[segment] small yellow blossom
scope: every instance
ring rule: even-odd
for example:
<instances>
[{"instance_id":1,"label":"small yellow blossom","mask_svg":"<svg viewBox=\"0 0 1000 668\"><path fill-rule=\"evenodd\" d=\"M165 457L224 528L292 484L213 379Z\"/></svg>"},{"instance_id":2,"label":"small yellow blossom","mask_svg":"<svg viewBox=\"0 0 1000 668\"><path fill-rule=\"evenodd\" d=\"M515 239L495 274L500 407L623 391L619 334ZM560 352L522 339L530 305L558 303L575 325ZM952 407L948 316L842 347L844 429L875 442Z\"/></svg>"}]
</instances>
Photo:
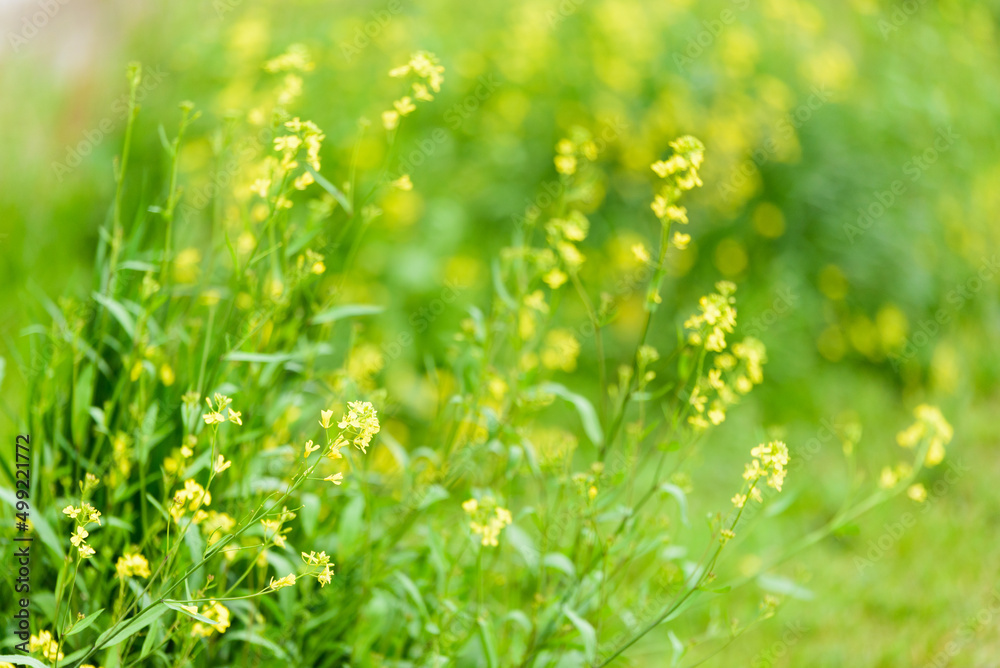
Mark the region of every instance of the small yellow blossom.
<instances>
[{"instance_id":1,"label":"small yellow blossom","mask_svg":"<svg viewBox=\"0 0 1000 668\"><path fill-rule=\"evenodd\" d=\"M396 111L401 116L405 116L413 112L416 108L415 104L413 104L411 96L404 96L404 97L394 102L393 105Z\"/></svg>"},{"instance_id":2,"label":"small yellow blossom","mask_svg":"<svg viewBox=\"0 0 1000 668\"><path fill-rule=\"evenodd\" d=\"M919 483L910 486L907 490L907 496L911 499L919 503L923 503L927 498L927 491L923 484Z\"/></svg>"},{"instance_id":3,"label":"small yellow blossom","mask_svg":"<svg viewBox=\"0 0 1000 668\"><path fill-rule=\"evenodd\" d=\"M224 456L220 454L217 459L214 465L214 471L216 474L221 473L227 469L232 465L232 461L227 461Z\"/></svg>"},{"instance_id":4,"label":"small yellow blossom","mask_svg":"<svg viewBox=\"0 0 1000 668\"><path fill-rule=\"evenodd\" d=\"M296 583L296 575L293 573L276 580L272 576L269 587L273 590L277 590L285 587L292 586Z\"/></svg>"},{"instance_id":5,"label":"small yellow blossom","mask_svg":"<svg viewBox=\"0 0 1000 668\"><path fill-rule=\"evenodd\" d=\"M230 617L230 612L225 606L213 600L207 605L202 608L199 614L215 623L208 625L196 621L192 629L192 636L197 637L207 637L211 636L213 632L223 633L231 626Z\"/></svg>"},{"instance_id":6,"label":"small yellow blossom","mask_svg":"<svg viewBox=\"0 0 1000 668\"><path fill-rule=\"evenodd\" d=\"M646 246L642 243L638 243L631 246L631 251L638 262L642 264L646 264L650 262L650 255Z\"/></svg>"},{"instance_id":7,"label":"small yellow blossom","mask_svg":"<svg viewBox=\"0 0 1000 668\"><path fill-rule=\"evenodd\" d=\"M400 190L409 191L413 189L413 185L410 178L409 174L403 174L402 176L395 180L391 182L392 186Z\"/></svg>"},{"instance_id":8,"label":"small yellow blossom","mask_svg":"<svg viewBox=\"0 0 1000 668\"><path fill-rule=\"evenodd\" d=\"M343 472L338 472L334 474L327 477L323 479L336 485L341 485L343 478Z\"/></svg>"},{"instance_id":9,"label":"small yellow blossom","mask_svg":"<svg viewBox=\"0 0 1000 668\"><path fill-rule=\"evenodd\" d=\"M126 554L120 557L116 563L116 571L119 577L139 576L137 577L149 578L151 574L148 562L145 557L140 554L136 553L134 554Z\"/></svg>"},{"instance_id":10,"label":"small yellow blossom","mask_svg":"<svg viewBox=\"0 0 1000 668\"><path fill-rule=\"evenodd\" d=\"M390 131L395 130L398 126L400 117L399 113L393 110L392 110L382 112L382 122L386 130Z\"/></svg>"}]
</instances>

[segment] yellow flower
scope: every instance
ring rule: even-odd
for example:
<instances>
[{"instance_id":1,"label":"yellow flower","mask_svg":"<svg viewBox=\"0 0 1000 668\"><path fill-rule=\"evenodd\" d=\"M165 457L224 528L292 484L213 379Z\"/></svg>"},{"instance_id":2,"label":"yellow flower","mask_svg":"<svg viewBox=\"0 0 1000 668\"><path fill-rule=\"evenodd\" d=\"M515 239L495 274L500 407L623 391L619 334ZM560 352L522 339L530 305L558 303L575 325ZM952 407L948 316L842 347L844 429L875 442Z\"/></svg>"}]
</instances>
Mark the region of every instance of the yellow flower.
<instances>
[{"instance_id":1,"label":"yellow flower","mask_svg":"<svg viewBox=\"0 0 1000 668\"><path fill-rule=\"evenodd\" d=\"M645 264L649 262L651 258L645 245L641 243L637 243L631 247L631 251L638 262Z\"/></svg>"},{"instance_id":2,"label":"yellow flower","mask_svg":"<svg viewBox=\"0 0 1000 668\"><path fill-rule=\"evenodd\" d=\"M305 450L304 457L307 458L314 452L322 447L316 444L315 446L313 440L308 440L305 445Z\"/></svg>"},{"instance_id":3,"label":"yellow flower","mask_svg":"<svg viewBox=\"0 0 1000 668\"><path fill-rule=\"evenodd\" d=\"M116 571L119 577L137 576L145 578L149 578L151 574L148 562L141 554L126 554L119 558L116 563Z\"/></svg>"},{"instance_id":4,"label":"yellow flower","mask_svg":"<svg viewBox=\"0 0 1000 668\"><path fill-rule=\"evenodd\" d=\"M92 557L95 553L94 549L88 545L84 543L79 546L79 553L82 558L88 558Z\"/></svg>"},{"instance_id":5,"label":"yellow flower","mask_svg":"<svg viewBox=\"0 0 1000 668\"><path fill-rule=\"evenodd\" d=\"M685 234L678 232L674 232L672 242L679 250L683 250L687 248L689 244L691 239L690 235Z\"/></svg>"},{"instance_id":6,"label":"yellow flower","mask_svg":"<svg viewBox=\"0 0 1000 668\"><path fill-rule=\"evenodd\" d=\"M386 130L390 131L395 129L398 127L399 119L399 113L395 111L391 110L382 113L382 122Z\"/></svg>"},{"instance_id":7,"label":"yellow flower","mask_svg":"<svg viewBox=\"0 0 1000 668\"><path fill-rule=\"evenodd\" d=\"M546 368L572 372L576 367L576 361L580 351L580 344L572 333L565 329L554 329L546 335L545 344L541 352L541 361Z\"/></svg>"},{"instance_id":8,"label":"yellow flower","mask_svg":"<svg viewBox=\"0 0 1000 668\"><path fill-rule=\"evenodd\" d=\"M277 590L284 587L293 586L296 582L296 578L295 574L290 574L277 580L272 577L269 585L272 590Z\"/></svg>"},{"instance_id":9,"label":"yellow flower","mask_svg":"<svg viewBox=\"0 0 1000 668\"><path fill-rule=\"evenodd\" d=\"M238 425L242 425L241 417L242 413L237 411L233 411L231 407L228 410L228 420L233 423Z\"/></svg>"},{"instance_id":10,"label":"yellow flower","mask_svg":"<svg viewBox=\"0 0 1000 668\"><path fill-rule=\"evenodd\" d=\"M408 96L404 96L404 97L394 102L393 106L400 116L405 116L413 112L416 108L412 101L412 98Z\"/></svg>"},{"instance_id":11,"label":"yellow flower","mask_svg":"<svg viewBox=\"0 0 1000 668\"><path fill-rule=\"evenodd\" d=\"M927 498L927 493L923 484L917 483L909 487L907 491L907 496L911 499L919 503L924 502Z\"/></svg>"},{"instance_id":12,"label":"yellow flower","mask_svg":"<svg viewBox=\"0 0 1000 668\"><path fill-rule=\"evenodd\" d=\"M568 278L564 272L557 268L553 268L544 275L542 279L551 289L555 290L565 284Z\"/></svg>"},{"instance_id":13,"label":"yellow flower","mask_svg":"<svg viewBox=\"0 0 1000 668\"><path fill-rule=\"evenodd\" d=\"M380 426L374 406L369 402L354 401L348 403L349 412L342 417L338 425L339 429L349 429L355 432L354 445L365 452L373 436L380 431Z\"/></svg>"},{"instance_id":14,"label":"yellow flower","mask_svg":"<svg viewBox=\"0 0 1000 668\"><path fill-rule=\"evenodd\" d=\"M71 536L70 541L73 545L79 547L89 535L89 532L85 530L82 526L77 526L74 534Z\"/></svg>"},{"instance_id":15,"label":"yellow flower","mask_svg":"<svg viewBox=\"0 0 1000 668\"><path fill-rule=\"evenodd\" d=\"M211 636L213 632L223 633L231 626L229 610L223 605L213 600L207 605L203 607L199 614L215 622L210 625L206 625L200 622L196 622L192 629L192 636L197 637L207 637Z\"/></svg>"},{"instance_id":16,"label":"yellow flower","mask_svg":"<svg viewBox=\"0 0 1000 668\"><path fill-rule=\"evenodd\" d=\"M342 485L343 475L342 471L331 475L323 479L336 485Z\"/></svg>"},{"instance_id":17,"label":"yellow flower","mask_svg":"<svg viewBox=\"0 0 1000 668\"><path fill-rule=\"evenodd\" d=\"M555 166L558 173L565 175L571 175L576 172L577 164L577 159L573 156L561 155L557 155L554 159Z\"/></svg>"},{"instance_id":18,"label":"yellow flower","mask_svg":"<svg viewBox=\"0 0 1000 668\"><path fill-rule=\"evenodd\" d=\"M51 662L61 661L65 656L59 649L59 643L52 636L50 632L44 630L39 632L38 636L31 635L29 641L29 648L32 653L40 651L45 659Z\"/></svg>"},{"instance_id":19,"label":"yellow flower","mask_svg":"<svg viewBox=\"0 0 1000 668\"><path fill-rule=\"evenodd\" d=\"M214 472L217 474L222 472L229 468L233 462L225 460L224 456L220 454L218 456L214 466Z\"/></svg>"},{"instance_id":20,"label":"yellow flower","mask_svg":"<svg viewBox=\"0 0 1000 668\"><path fill-rule=\"evenodd\" d=\"M266 198L268 195L268 190L270 187L271 183L270 179L260 178L254 181L250 188L251 192L256 194L262 198Z\"/></svg>"},{"instance_id":21,"label":"yellow flower","mask_svg":"<svg viewBox=\"0 0 1000 668\"><path fill-rule=\"evenodd\" d=\"M325 429L329 429L331 426L331 422L334 414L332 410L321 410L321 418L320 422L321 426Z\"/></svg>"},{"instance_id":22,"label":"yellow flower","mask_svg":"<svg viewBox=\"0 0 1000 668\"><path fill-rule=\"evenodd\" d=\"M413 185L408 174L403 174L401 177L391 182L391 185L396 188L405 191L409 191L413 189Z\"/></svg>"}]
</instances>

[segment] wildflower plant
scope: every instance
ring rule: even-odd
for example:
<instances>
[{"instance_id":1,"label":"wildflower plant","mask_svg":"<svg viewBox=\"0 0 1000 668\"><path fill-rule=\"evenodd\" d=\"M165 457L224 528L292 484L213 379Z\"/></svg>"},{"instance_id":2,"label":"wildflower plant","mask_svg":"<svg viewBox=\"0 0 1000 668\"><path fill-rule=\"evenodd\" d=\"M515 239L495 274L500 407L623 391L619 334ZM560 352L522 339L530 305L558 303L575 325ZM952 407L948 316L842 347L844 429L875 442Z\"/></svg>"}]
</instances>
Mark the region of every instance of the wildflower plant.
<instances>
[{"instance_id":1,"label":"wildflower plant","mask_svg":"<svg viewBox=\"0 0 1000 668\"><path fill-rule=\"evenodd\" d=\"M676 660L705 658L688 647L723 644L779 611L780 600L752 588L772 569L897 493L921 501L920 471L941 462L953 432L938 409L922 405L897 443L917 453L912 462L888 467L861 502L849 500L833 520L778 551L754 572L718 583L749 530L749 511L798 484L795 443L744 437L734 446L751 457L743 470L724 471L725 489L699 487L697 463L712 459L708 437L764 379L768 353L759 339L740 335L736 284L723 280L694 304L674 298L669 264L701 234L687 203L701 183L707 148L692 136L677 138L651 166L649 209L636 213L652 239L627 245L640 277L612 276L625 289L615 298L598 284L605 258L594 237L608 234L597 212L604 191L598 143L581 127L556 142L550 167L560 188L550 207L531 207L491 266L492 298L470 305L442 354L426 353L421 374L395 366L374 329L355 326L357 319L380 312L378 304L345 302L346 295L379 295L356 263L384 211L383 198L417 188L410 175L362 174L358 158L369 123L345 124L334 116L306 120L296 109L320 60L299 44L262 64L264 85L213 143L219 158L234 157L238 170L200 221L211 236L178 226L173 212L185 202L177 171L183 138L199 117L185 104L175 141L163 137L171 174L155 202L140 202L129 161L142 70L132 66L125 144L115 170L115 198L98 246L90 320L73 317L79 303L48 304L53 320L45 335L58 352L28 378L31 434L52 466L37 493L63 509L40 517L38 535L49 551L36 581L56 583L30 643L37 659L52 665L556 665L608 665L660 628L698 639L686 645L673 635ZM387 74L406 93L378 108L388 154L405 119L442 92L444 68L435 55L420 50ZM714 625L698 604L723 604L748 590L754 599L752 622ZM387 388L410 377L433 406L422 413ZM622 304L632 299L639 311L623 345L612 345ZM713 508L705 528L688 521L694 509Z\"/></svg>"}]
</instances>

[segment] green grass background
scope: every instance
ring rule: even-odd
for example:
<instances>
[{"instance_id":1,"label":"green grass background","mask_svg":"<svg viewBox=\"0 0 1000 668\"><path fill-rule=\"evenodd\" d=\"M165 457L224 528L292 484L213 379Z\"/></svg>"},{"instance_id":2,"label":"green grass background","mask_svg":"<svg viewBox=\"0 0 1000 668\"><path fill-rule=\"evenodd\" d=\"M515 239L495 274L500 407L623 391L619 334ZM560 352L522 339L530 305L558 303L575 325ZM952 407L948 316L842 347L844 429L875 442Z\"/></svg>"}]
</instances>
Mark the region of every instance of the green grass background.
<instances>
[{"instance_id":1,"label":"green grass background","mask_svg":"<svg viewBox=\"0 0 1000 668\"><path fill-rule=\"evenodd\" d=\"M720 276L738 282L742 327L774 310L758 331L770 350L765 385L714 434L699 456L705 474L697 515L726 503L727 477L762 428L783 432L791 450L819 434L822 421L852 414L865 425L858 455L871 475L897 458L894 435L921 400L939 404L957 429L947 457L966 469L958 483L920 508L902 497L861 518L853 530L829 539L781 567L811 592L790 598L779 614L704 665L843 666L987 666L1000 656L997 619L962 632L998 591L1000 497L996 494L1000 309L997 274L957 304L953 293L996 256L1000 238L1000 76L997 45L997 2L756 1L662 2L581 0L468 4L452 0L361 2L98 3L72 0L24 43L3 45L0 117L0 274L5 346L23 347L22 329L43 317L36 294L86 294L99 226L113 196L112 160L121 146L125 63L136 58L162 79L147 89L137 131L139 176L155 190L166 168L156 126L174 127L179 100L192 99L203 112L181 161L186 190L196 192L211 133L229 109L245 107L260 76L259 63L294 42L307 43L317 58L300 113L328 132L326 167L343 177L357 116L375 118L396 90L384 72L418 48L436 52L447 68L444 91L405 126L401 146L434 145L412 174L415 192L399 199L366 243L357 271L378 290L389 314L378 321L387 338L407 327L406 315L440 294L444 281L462 277L458 303L483 303L489 297L489 258L508 241L514 219L552 176L552 146L573 125L620 128L600 160L609 177L588 244L608 249L620 235L649 232L647 168L679 134L693 134L706 142L705 186L691 197L692 247L665 289L666 301L684 311ZM827 520L848 490L839 444L831 440L787 484L796 501L743 544L728 569ZM418 368L420 351L442 349L461 314L457 305L401 357L401 368ZM856 562L907 511L919 519L879 559L860 572ZM898 179L906 188L861 234L857 209L871 207ZM913 162L945 127L958 138L913 178ZM900 364L892 361L940 308L950 317ZM19 377L8 365L1 391L11 420L22 411ZM658 635L638 645L635 664L655 666L670 642ZM178 228L179 245L205 246L206 230L194 223ZM67 174L57 167L81 141L93 146ZM9 29L16 33L35 5L8 8ZM627 316L613 330L612 345L625 346L633 333ZM382 158L374 141L364 154L373 166ZM946 662L933 663L952 641L958 650ZM598 266L587 265L591 281L609 280ZM739 179L753 153L764 157ZM924 481L930 490L942 472L938 468ZM730 198L719 188L739 182Z\"/></svg>"}]
</instances>

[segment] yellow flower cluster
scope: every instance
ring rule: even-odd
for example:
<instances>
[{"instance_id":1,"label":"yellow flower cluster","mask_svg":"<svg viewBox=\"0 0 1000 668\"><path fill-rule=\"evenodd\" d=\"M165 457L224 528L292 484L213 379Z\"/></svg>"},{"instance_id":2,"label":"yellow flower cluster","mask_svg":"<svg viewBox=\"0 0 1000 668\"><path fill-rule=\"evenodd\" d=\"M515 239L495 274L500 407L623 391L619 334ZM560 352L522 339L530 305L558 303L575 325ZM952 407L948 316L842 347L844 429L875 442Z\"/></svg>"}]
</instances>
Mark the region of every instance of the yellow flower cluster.
<instances>
[{"instance_id":1,"label":"yellow flower cluster","mask_svg":"<svg viewBox=\"0 0 1000 668\"><path fill-rule=\"evenodd\" d=\"M37 635L31 635L29 641L29 649L31 653L40 652L46 660L52 662L61 661L64 657L63 652L59 651L59 644L53 637L49 631L43 630Z\"/></svg>"},{"instance_id":2,"label":"yellow flower cluster","mask_svg":"<svg viewBox=\"0 0 1000 668\"><path fill-rule=\"evenodd\" d=\"M508 510L496 504L494 498L486 496L481 502L474 498L469 499L462 504L463 509L471 517L470 528L474 534L481 536L481 545L486 546L497 546L499 535L505 527L512 523L512 515Z\"/></svg>"},{"instance_id":3,"label":"yellow flower cluster","mask_svg":"<svg viewBox=\"0 0 1000 668\"><path fill-rule=\"evenodd\" d=\"M286 544L286 539L284 535L290 531L290 529L282 529L283 524L295 518L296 514L284 507L276 520L270 519L265 519L261 521L265 535L265 542L269 541L268 534L271 533L270 540L279 547L284 548Z\"/></svg>"},{"instance_id":4,"label":"yellow flower cluster","mask_svg":"<svg viewBox=\"0 0 1000 668\"><path fill-rule=\"evenodd\" d=\"M319 583L323 588L332 581L333 569L334 564L330 563L330 557L323 551L318 553L312 551L309 553L301 553L302 560L308 565L323 568L319 572L315 574Z\"/></svg>"},{"instance_id":5,"label":"yellow flower cluster","mask_svg":"<svg viewBox=\"0 0 1000 668\"><path fill-rule=\"evenodd\" d=\"M192 522L197 525L209 516L202 508L211 504L212 495L193 479L189 479L184 482L184 488L179 490L174 495L172 504L168 512L178 524L188 511L193 512Z\"/></svg>"},{"instance_id":6,"label":"yellow flower cluster","mask_svg":"<svg viewBox=\"0 0 1000 668\"><path fill-rule=\"evenodd\" d=\"M541 353L541 361L544 366L549 369L571 372L576 369L576 361L580 351L580 344L574 335L567 329L554 329L547 333Z\"/></svg>"},{"instance_id":7,"label":"yellow flower cluster","mask_svg":"<svg viewBox=\"0 0 1000 668\"><path fill-rule=\"evenodd\" d=\"M304 45L300 44L292 44L284 54L268 61L264 65L264 70L272 74L285 73L281 86L277 90L277 105L284 109L301 95L303 88L303 79L297 74L312 71L315 65Z\"/></svg>"},{"instance_id":8,"label":"yellow flower cluster","mask_svg":"<svg viewBox=\"0 0 1000 668\"><path fill-rule=\"evenodd\" d=\"M697 139L690 136L683 136L671 142L670 146L674 153L670 158L652 163L651 168L664 182L650 206L664 227L668 229L671 223L688 224L687 210L678 203L683 192L703 184L697 173L704 159L704 145ZM684 250L691 240L689 235L675 231L671 241L679 249Z\"/></svg>"},{"instance_id":9,"label":"yellow flower cluster","mask_svg":"<svg viewBox=\"0 0 1000 668\"><path fill-rule=\"evenodd\" d=\"M228 532L235 526L236 522L231 516L224 512L218 512L211 510L207 512L202 525L202 533L207 539L208 544L211 545L218 541L223 535Z\"/></svg>"},{"instance_id":10,"label":"yellow flower cluster","mask_svg":"<svg viewBox=\"0 0 1000 668\"><path fill-rule=\"evenodd\" d=\"M338 424L338 428L349 430L354 432L353 444L365 453L372 437L380 431L380 426L375 408L370 402L355 401L348 404L349 411L342 418Z\"/></svg>"},{"instance_id":11,"label":"yellow flower cluster","mask_svg":"<svg viewBox=\"0 0 1000 668\"><path fill-rule=\"evenodd\" d=\"M689 331L687 339L689 343L696 346L704 345L707 350L715 352L722 352L726 346L725 334L733 332L736 322L735 294L736 286L728 281L719 281L715 287L717 292L702 297L699 301L700 313L693 315L685 321L684 328Z\"/></svg>"},{"instance_id":12,"label":"yellow flower cluster","mask_svg":"<svg viewBox=\"0 0 1000 668\"><path fill-rule=\"evenodd\" d=\"M202 416L207 425L219 424L227 420L238 425L242 425L241 412L235 411L230 407L232 400L227 396L216 393L214 396L214 408L212 400L207 397L205 399L210 411ZM222 415L223 410L228 410L228 417Z\"/></svg>"},{"instance_id":13,"label":"yellow flower cluster","mask_svg":"<svg viewBox=\"0 0 1000 668\"><path fill-rule=\"evenodd\" d=\"M762 478L767 478L767 485L780 492L786 475L789 456L787 447L782 441L775 441L757 446L750 451L754 459L745 466L743 478L749 485L749 490L746 494L738 493L732 499L733 504L740 509L744 506L749 497L758 502L763 502L763 497L756 483Z\"/></svg>"},{"instance_id":14,"label":"yellow flower cluster","mask_svg":"<svg viewBox=\"0 0 1000 668\"><path fill-rule=\"evenodd\" d=\"M407 95L393 102L393 109L382 112L382 121L385 129L391 131L398 127L400 117L405 116L413 112L417 108L413 100L428 101L434 100L431 91L439 93L443 78L444 68L433 54L425 51L420 51L413 54L408 63L390 70L389 76L399 78L412 74L419 79L411 84L413 96Z\"/></svg>"},{"instance_id":15,"label":"yellow flower cluster","mask_svg":"<svg viewBox=\"0 0 1000 668\"><path fill-rule=\"evenodd\" d=\"M201 622L196 622L192 628L191 635L194 637L200 637L207 638L216 632L222 634L230 627L230 612L226 607L216 601L212 600L199 611L197 606L183 606L187 610L205 617L214 623L207 625Z\"/></svg>"},{"instance_id":16,"label":"yellow flower cluster","mask_svg":"<svg viewBox=\"0 0 1000 668\"><path fill-rule=\"evenodd\" d=\"M308 52L305 46L299 43L296 43L289 46L286 52L266 62L264 66L265 71L272 73L296 71L303 72L307 72L313 70L315 65Z\"/></svg>"},{"instance_id":17,"label":"yellow flower cluster","mask_svg":"<svg viewBox=\"0 0 1000 668\"><path fill-rule=\"evenodd\" d=\"M280 156L279 168L288 172L299 167L299 154L305 149L305 163L317 171L321 169L320 152L325 135L319 127L311 121L302 121L297 116L283 125L291 133L273 138L273 148ZM293 181L294 189L303 190L315 181L311 173L304 171ZM267 192L271 185L269 179L260 179L250 188L262 197L266 197Z\"/></svg>"},{"instance_id":18,"label":"yellow flower cluster","mask_svg":"<svg viewBox=\"0 0 1000 668\"><path fill-rule=\"evenodd\" d=\"M559 141L556 147L556 155L553 160L558 173L568 176L576 172L578 164L578 158L582 157L590 161L597 160L598 149L588 132L581 128L576 128L572 139L565 138Z\"/></svg>"},{"instance_id":19,"label":"yellow flower cluster","mask_svg":"<svg viewBox=\"0 0 1000 668\"><path fill-rule=\"evenodd\" d=\"M71 544L78 549L81 558L90 558L95 554L95 550L84 541L90 534L85 528L92 523L101 524L101 513L84 500L79 507L68 506L61 511L74 520L76 525L70 539Z\"/></svg>"},{"instance_id":20,"label":"yellow flower cluster","mask_svg":"<svg viewBox=\"0 0 1000 668\"><path fill-rule=\"evenodd\" d=\"M762 368L767 359L765 345L755 338L749 337L732 346L732 353L726 352L716 356L713 365L705 378L698 380L689 401L697 413L688 418L688 422L697 429L705 429L712 425L719 425L725 420L727 408L738 402L741 395L749 393L755 385L760 384L763 380Z\"/></svg>"},{"instance_id":21,"label":"yellow flower cluster","mask_svg":"<svg viewBox=\"0 0 1000 668\"><path fill-rule=\"evenodd\" d=\"M558 218L548 221L545 226L548 243L570 271L574 271L582 265L585 258L576 245L586 239L589 232L589 221L581 212L574 210L569 213L565 219ZM560 284L565 281L564 277L559 283ZM551 282L547 281L551 287Z\"/></svg>"},{"instance_id":22,"label":"yellow flower cluster","mask_svg":"<svg viewBox=\"0 0 1000 668\"><path fill-rule=\"evenodd\" d=\"M138 553L121 555L116 563L116 572L120 578L139 576L137 577L149 578L151 574L148 562L145 557Z\"/></svg>"},{"instance_id":23,"label":"yellow flower cluster","mask_svg":"<svg viewBox=\"0 0 1000 668\"><path fill-rule=\"evenodd\" d=\"M924 464L929 467L937 466L945 457L945 447L951 440L953 436L953 429L937 407L924 404L916 406L914 413L917 422L897 434L897 441L900 446L906 448L912 448L925 439L930 440Z\"/></svg>"}]
</instances>

